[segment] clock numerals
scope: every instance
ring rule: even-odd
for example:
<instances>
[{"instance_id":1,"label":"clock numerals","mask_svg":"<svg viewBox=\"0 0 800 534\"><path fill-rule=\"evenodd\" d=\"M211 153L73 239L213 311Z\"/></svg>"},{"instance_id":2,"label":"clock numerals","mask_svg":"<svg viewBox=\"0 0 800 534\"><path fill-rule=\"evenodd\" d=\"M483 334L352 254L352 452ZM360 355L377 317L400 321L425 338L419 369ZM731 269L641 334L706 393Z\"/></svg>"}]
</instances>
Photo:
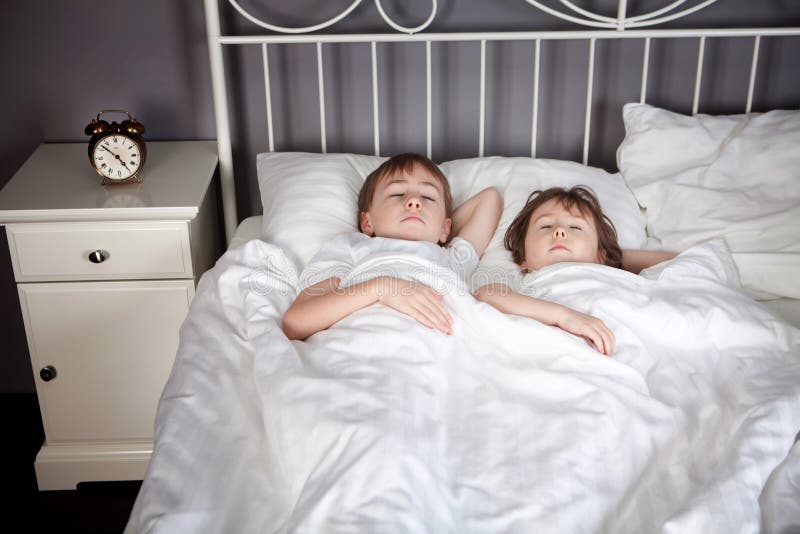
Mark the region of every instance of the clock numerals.
<instances>
[{"instance_id":1,"label":"clock numerals","mask_svg":"<svg viewBox=\"0 0 800 534\"><path fill-rule=\"evenodd\" d=\"M112 134L100 140L94 149L92 159L98 172L108 180L123 181L135 175L141 165L143 156L137 143L132 141L129 137L118 134Z\"/></svg>"}]
</instances>

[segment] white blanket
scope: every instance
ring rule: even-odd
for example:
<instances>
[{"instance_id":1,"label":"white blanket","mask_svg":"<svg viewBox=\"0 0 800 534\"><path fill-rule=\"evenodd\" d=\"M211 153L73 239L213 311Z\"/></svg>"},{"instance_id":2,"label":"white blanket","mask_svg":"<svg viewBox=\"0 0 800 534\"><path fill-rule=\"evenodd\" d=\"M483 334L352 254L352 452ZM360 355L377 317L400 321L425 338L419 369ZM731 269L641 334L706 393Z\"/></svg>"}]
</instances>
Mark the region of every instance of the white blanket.
<instances>
[{"instance_id":1,"label":"white blanket","mask_svg":"<svg viewBox=\"0 0 800 534\"><path fill-rule=\"evenodd\" d=\"M524 291L601 317L616 335L617 351L611 359L601 355L579 338L526 318L504 315L470 297L457 280L410 257L391 259L391 268L409 264L408 275L447 292L445 301L455 319L452 337L426 328L400 313L377 304L349 316L305 342L289 342L280 330L280 317L295 295L296 274L280 250L256 240L230 251L202 279L185 324L175 365L159 406L154 454L126 532L678 532L777 532L800 523L800 445L792 446L800 426L800 333L734 288L736 276L729 254L719 242L694 247L671 262L638 276L603 266L564 264L541 270ZM365 278L389 265L372 262L357 274Z\"/></svg>"}]
</instances>

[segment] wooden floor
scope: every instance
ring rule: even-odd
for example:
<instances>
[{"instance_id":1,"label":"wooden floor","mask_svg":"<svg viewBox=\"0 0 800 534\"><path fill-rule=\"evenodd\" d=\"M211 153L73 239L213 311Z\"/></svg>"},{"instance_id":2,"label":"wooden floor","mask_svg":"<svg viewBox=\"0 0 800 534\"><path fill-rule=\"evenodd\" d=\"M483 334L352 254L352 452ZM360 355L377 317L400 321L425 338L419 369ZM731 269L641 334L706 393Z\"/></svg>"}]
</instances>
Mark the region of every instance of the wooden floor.
<instances>
[{"instance_id":1,"label":"wooden floor","mask_svg":"<svg viewBox=\"0 0 800 534\"><path fill-rule=\"evenodd\" d=\"M33 463L44 437L37 399L35 395L1 394L0 399L0 416L4 435L2 439L2 465L0 469L6 496L0 500L2 524L0 530L4 532L35 533L57 533L106 534L121 533L125 526L141 482L95 483L81 483L76 491L56 491L38 492Z\"/></svg>"}]
</instances>

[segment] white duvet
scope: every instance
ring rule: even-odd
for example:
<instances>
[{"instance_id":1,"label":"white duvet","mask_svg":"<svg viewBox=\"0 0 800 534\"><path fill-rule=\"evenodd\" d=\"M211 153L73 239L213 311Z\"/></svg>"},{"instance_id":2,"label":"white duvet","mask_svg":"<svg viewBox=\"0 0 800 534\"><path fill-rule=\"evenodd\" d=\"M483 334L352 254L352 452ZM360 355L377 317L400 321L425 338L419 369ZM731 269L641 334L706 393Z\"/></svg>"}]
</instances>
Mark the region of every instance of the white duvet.
<instances>
[{"instance_id":1,"label":"white duvet","mask_svg":"<svg viewBox=\"0 0 800 534\"><path fill-rule=\"evenodd\" d=\"M280 331L281 314L295 297L296 274L280 249L256 240L229 251L202 279L185 324L175 365L159 406L154 455L128 525L127 532L368 532L538 532L781 532L800 527L800 445L793 443L800 428L800 331L782 322L735 288L736 274L728 253L718 241L699 246L639 276L603 266L559 263L526 280L525 292L601 317L616 335L615 356L605 358L579 338L526 318L504 315L474 300L457 280L410 257L385 259L394 266L409 265L408 275L444 291L455 322L452 337L424 327L404 315L376 303L302 342L289 342ZM358 272L363 278L388 266L375 261Z\"/></svg>"}]
</instances>

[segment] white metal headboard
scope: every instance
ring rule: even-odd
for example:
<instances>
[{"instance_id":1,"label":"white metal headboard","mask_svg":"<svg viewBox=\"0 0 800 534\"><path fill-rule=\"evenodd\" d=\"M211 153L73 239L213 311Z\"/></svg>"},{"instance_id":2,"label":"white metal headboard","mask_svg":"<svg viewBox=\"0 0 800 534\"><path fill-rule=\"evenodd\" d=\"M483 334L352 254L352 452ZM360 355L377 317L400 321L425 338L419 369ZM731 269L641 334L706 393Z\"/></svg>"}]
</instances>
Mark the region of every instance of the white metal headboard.
<instances>
[{"instance_id":1,"label":"white metal headboard","mask_svg":"<svg viewBox=\"0 0 800 534\"><path fill-rule=\"evenodd\" d=\"M746 37L753 39L747 97L743 105L744 113L751 110L758 67L761 37L778 36L800 36L800 28L674 29L640 29L684 17L717 1L689 2L689 7L683 6L688 0L677 0L660 9L642 15L627 17L627 0L618 0L617 17L600 15L581 8L568 0L558 0L566 11L555 9L535 0L523 1L549 14L574 23L598 29L567 31L530 31L443 33L420 33L430 25L437 13L437 0L431 0L431 11L424 23L412 28L399 25L387 15L379 0L373 2L383 20L398 33L362 34L328 34L304 35L332 26L348 16L363 0L355 0L342 12L326 21L312 26L291 28L273 25L250 14L235 0L228 0L229 4L248 21L280 35L253 35L237 36L221 35L218 0L204 0L217 132L225 228L228 241L233 237L238 221L237 215L223 49L227 45L261 45L264 79L269 151L275 151L268 51L269 44L316 44L319 105L320 152L327 152L326 109L324 86L325 79L322 46L331 43L365 43L371 46L371 70L374 155L380 155L380 125L376 43L426 43L426 144L428 158L432 154L431 42L480 42L479 119L476 147L478 156L483 156L485 144L486 64L486 42L527 41L533 43L533 83L530 155L536 157L539 95L540 42L551 40L579 40L587 42L589 59L586 81L586 101L582 158L584 165L588 162L590 133L592 124L591 103L593 91L596 40L637 39L643 42L640 101L646 102L651 40L663 38L692 38L698 40L697 57L692 112L697 113L703 74L703 60L707 38Z\"/></svg>"}]
</instances>

